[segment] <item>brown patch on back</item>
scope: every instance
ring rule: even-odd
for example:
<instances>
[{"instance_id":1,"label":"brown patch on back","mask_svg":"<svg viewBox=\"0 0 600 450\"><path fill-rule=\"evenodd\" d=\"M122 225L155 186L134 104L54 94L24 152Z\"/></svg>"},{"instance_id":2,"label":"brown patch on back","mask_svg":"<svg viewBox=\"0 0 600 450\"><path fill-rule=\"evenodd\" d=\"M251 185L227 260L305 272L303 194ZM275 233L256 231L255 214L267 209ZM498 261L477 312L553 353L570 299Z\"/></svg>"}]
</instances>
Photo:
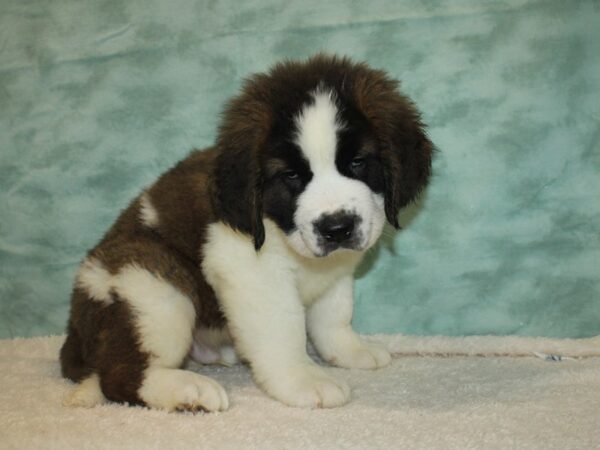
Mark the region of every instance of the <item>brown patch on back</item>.
<instances>
[{"instance_id":1,"label":"brown patch on back","mask_svg":"<svg viewBox=\"0 0 600 450\"><path fill-rule=\"evenodd\" d=\"M211 172L214 166L214 149L203 152L195 151L165 174L145 192L159 217L157 227L147 227L141 222L139 198L133 201L121 214L115 223L96 247L87 256L97 259L111 275L116 275L125 266L133 264L145 269L174 286L191 300L196 312L196 323L206 327L222 327L225 321L213 290L206 282L202 273L200 252L208 223L215 221L210 195ZM63 376L78 382L92 373L99 373L102 392L110 400L135 404L144 404L137 394L143 380L143 373L149 363L149 355L142 350L133 314L125 300L112 292L112 304L93 301L83 289L75 288L73 292L67 338L60 354Z\"/></svg>"}]
</instances>

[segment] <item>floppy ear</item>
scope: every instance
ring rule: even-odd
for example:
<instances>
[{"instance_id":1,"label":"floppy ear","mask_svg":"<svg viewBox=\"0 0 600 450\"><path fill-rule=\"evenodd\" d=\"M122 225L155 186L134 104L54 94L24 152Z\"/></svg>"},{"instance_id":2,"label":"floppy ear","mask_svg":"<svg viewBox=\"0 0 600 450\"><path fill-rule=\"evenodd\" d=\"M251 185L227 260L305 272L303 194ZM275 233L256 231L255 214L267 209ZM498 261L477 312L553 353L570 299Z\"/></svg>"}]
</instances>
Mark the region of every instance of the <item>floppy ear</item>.
<instances>
[{"instance_id":1,"label":"floppy ear","mask_svg":"<svg viewBox=\"0 0 600 450\"><path fill-rule=\"evenodd\" d=\"M237 151L229 149L217 156L217 162L215 182L216 190L216 200L218 204L218 213L223 221L236 229L252 236L256 251L261 248L265 239L265 232L262 220L262 195L261 178L258 165L249 151Z\"/></svg>"},{"instance_id":2,"label":"floppy ear","mask_svg":"<svg viewBox=\"0 0 600 450\"><path fill-rule=\"evenodd\" d=\"M398 82L387 77L384 72L367 68L364 64L354 82L354 95L360 109L373 126L381 151L380 156L383 166L384 180L385 211L388 222L396 228L399 228L398 217L399 210L414 200L427 184L431 171L431 161L434 147L427 136L418 111L413 103L398 91Z\"/></svg>"},{"instance_id":3,"label":"floppy ear","mask_svg":"<svg viewBox=\"0 0 600 450\"><path fill-rule=\"evenodd\" d=\"M418 119L408 124L398 124L395 131L390 136L384 137L382 144L381 158L384 166L385 210L388 222L396 228L399 228L398 219L398 214L400 210L416 199L428 182L431 171L431 159L433 151L433 145L427 137L419 120ZM401 128L406 125L406 129Z\"/></svg>"},{"instance_id":4,"label":"floppy ear","mask_svg":"<svg viewBox=\"0 0 600 450\"><path fill-rule=\"evenodd\" d=\"M266 137L269 119L267 111L262 103L251 100L252 83L250 79L246 84L244 93L230 102L224 113L217 142L219 152L216 161L214 184L215 190L213 197L218 217L232 227L252 236L256 251L261 248L265 239L265 232L262 220L262 173L260 161L260 151Z\"/></svg>"}]
</instances>

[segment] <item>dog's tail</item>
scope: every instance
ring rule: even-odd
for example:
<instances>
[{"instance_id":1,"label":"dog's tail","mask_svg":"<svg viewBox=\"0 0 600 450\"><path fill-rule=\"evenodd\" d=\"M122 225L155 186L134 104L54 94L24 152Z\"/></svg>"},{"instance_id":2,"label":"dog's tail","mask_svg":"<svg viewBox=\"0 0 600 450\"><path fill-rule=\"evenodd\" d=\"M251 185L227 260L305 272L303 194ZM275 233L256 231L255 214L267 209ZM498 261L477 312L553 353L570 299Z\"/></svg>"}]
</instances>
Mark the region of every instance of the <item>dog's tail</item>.
<instances>
[{"instance_id":1,"label":"dog's tail","mask_svg":"<svg viewBox=\"0 0 600 450\"><path fill-rule=\"evenodd\" d=\"M92 407L107 401L103 394L101 389L99 376L85 362L83 346L80 335L70 322L67 331L67 337L60 351L60 356L61 372L64 377L78 383L66 395L63 400L63 405L71 407Z\"/></svg>"},{"instance_id":2,"label":"dog's tail","mask_svg":"<svg viewBox=\"0 0 600 450\"><path fill-rule=\"evenodd\" d=\"M67 331L67 337L60 351L60 356L61 372L64 377L76 382L80 382L92 373L92 369L86 365L84 358L82 341L79 334L70 322Z\"/></svg>"}]
</instances>

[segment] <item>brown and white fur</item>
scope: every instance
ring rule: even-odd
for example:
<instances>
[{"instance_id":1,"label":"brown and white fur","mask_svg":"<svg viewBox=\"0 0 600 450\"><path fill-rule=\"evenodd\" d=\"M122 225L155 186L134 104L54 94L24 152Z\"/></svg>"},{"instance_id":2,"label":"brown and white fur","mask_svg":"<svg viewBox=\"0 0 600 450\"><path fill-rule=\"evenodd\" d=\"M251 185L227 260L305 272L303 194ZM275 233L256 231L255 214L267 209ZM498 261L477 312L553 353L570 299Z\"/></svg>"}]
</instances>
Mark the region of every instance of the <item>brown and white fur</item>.
<instances>
[{"instance_id":1,"label":"brown and white fur","mask_svg":"<svg viewBox=\"0 0 600 450\"><path fill-rule=\"evenodd\" d=\"M66 401L71 405L91 406L107 399L169 410L225 411L229 405L227 394L215 380L181 368L189 356L204 363L248 361L257 384L268 395L288 405L306 407L334 407L348 402L350 390L344 382L334 379L306 354L307 335L322 358L339 367L373 369L387 365L391 357L384 348L364 342L351 328L354 271L365 251L375 244L386 220L397 227L397 211L415 198L429 179L432 150L415 106L397 90L397 83L381 71L340 58L318 55L306 61L279 63L270 72L249 77L242 91L226 108L215 147L194 152L150 185L124 210L114 225L81 264L75 283L66 340L60 355L63 376L79 383Z\"/></svg>"}]
</instances>

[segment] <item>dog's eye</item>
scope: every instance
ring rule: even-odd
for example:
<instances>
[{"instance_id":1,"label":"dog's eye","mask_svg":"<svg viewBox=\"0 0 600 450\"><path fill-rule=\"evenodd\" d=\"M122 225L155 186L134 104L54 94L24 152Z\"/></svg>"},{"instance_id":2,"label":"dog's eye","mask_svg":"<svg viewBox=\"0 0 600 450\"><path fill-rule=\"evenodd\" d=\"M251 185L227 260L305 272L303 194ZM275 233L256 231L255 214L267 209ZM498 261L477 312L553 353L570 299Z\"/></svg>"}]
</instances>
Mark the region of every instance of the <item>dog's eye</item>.
<instances>
[{"instance_id":1,"label":"dog's eye","mask_svg":"<svg viewBox=\"0 0 600 450\"><path fill-rule=\"evenodd\" d=\"M296 171L292 170L288 170L281 173L282 178L283 177L290 180L295 180L299 178L299 174Z\"/></svg>"},{"instance_id":2,"label":"dog's eye","mask_svg":"<svg viewBox=\"0 0 600 450\"><path fill-rule=\"evenodd\" d=\"M363 157L357 156L355 157L354 157L350 163L350 168L354 170L356 170L360 169L364 167L366 163L366 159Z\"/></svg>"}]
</instances>

